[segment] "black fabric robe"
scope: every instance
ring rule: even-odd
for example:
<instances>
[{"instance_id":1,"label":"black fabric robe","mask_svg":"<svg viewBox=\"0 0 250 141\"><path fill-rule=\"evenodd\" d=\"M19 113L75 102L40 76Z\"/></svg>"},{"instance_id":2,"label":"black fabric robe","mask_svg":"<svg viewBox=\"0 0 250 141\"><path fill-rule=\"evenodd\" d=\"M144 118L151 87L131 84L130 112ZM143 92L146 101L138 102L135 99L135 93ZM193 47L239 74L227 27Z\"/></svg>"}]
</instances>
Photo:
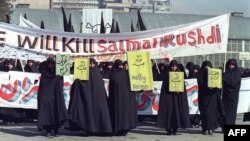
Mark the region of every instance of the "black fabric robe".
<instances>
[{"instance_id":1,"label":"black fabric robe","mask_svg":"<svg viewBox=\"0 0 250 141\"><path fill-rule=\"evenodd\" d=\"M239 69L238 68L237 63L235 59L232 59L228 61L226 65L226 72L224 73L223 80L223 93L222 98L224 106L225 116L225 124L227 124L231 125L235 124L236 119L238 102L239 96L239 92L241 84L241 73ZM235 66L235 68L231 70L228 69L228 67L229 63L233 63Z\"/></svg>"},{"instance_id":2,"label":"black fabric robe","mask_svg":"<svg viewBox=\"0 0 250 141\"><path fill-rule=\"evenodd\" d=\"M174 92L169 92L169 72L167 72L163 80L160 97L159 108L157 120L157 126L161 128L166 128L166 130L182 128L187 128L191 127L190 122L189 112L189 108L188 104L187 95L185 87L184 86L185 92L178 92L180 93ZM170 69L171 65L171 63L169 66Z\"/></svg>"},{"instance_id":3,"label":"black fabric robe","mask_svg":"<svg viewBox=\"0 0 250 141\"><path fill-rule=\"evenodd\" d=\"M39 130L45 129L45 126L60 127L68 118L63 92L63 77L59 76L56 76L54 71L52 72L48 70L45 65L45 67L43 71L42 71L38 94L38 117L37 126Z\"/></svg>"},{"instance_id":4,"label":"black fabric robe","mask_svg":"<svg viewBox=\"0 0 250 141\"><path fill-rule=\"evenodd\" d=\"M205 61L205 63L204 61L201 69L200 69L197 81L198 81L198 88L199 86L198 93L198 100L199 108L202 124L202 130L204 131L209 130L213 130L219 127L219 121L221 109L221 102L220 93L220 89L214 88L210 89L209 87L208 89L208 73L207 69L205 69L206 64L208 64L212 69L212 66L210 62L209 61Z\"/></svg>"},{"instance_id":5,"label":"black fabric robe","mask_svg":"<svg viewBox=\"0 0 250 141\"><path fill-rule=\"evenodd\" d=\"M69 124L67 128L67 129L72 130L84 130L88 132L95 133L111 133L112 129L109 110L108 107L108 103L107 96L104 85L104 81L103 81L101 73L97 67L90 69L90 76L88 81L84 81L76 80L75 81L71 88L71 97L68 111L69 115Z\"/></svg>"},{"instance_id":6,"label":"black fabric robe","mask_svg":"<svg viewBox=\"0 0 250 141\"><path fill-rule=\"evenodd\" d=\"M31 67L26 64L24 68L25 72L38 73L39 73L39 70L35 63L31 66L33 67Z\"/></svg>"},{"instance_id":7,"label":"black fabric robe","mask_svg":"<svg viewBox=\"0 0 250 141\"><path fill-rule=\"evenodd\" d=\"M135 94L130 92L130 89L129 78L127 74L124 70L115 68L113 68L110 78L109 85L109 104L111 116L112 125L113 133L118 133L121 131L126 131L130 129L135 128L137 124L137 118L136 99Z\"/></svg>"}]
</instances>

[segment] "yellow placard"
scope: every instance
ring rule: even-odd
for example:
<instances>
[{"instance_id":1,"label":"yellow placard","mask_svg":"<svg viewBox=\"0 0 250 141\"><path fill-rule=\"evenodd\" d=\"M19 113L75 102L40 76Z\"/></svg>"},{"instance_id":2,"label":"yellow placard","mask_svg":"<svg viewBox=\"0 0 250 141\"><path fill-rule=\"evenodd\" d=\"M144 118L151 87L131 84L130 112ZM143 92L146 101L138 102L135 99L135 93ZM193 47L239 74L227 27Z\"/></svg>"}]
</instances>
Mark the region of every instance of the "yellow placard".
<instances>
[{"instance_id":1,"label":"yellow placard","mask_svg":"<svg viewBox=\"0 0 250 141\"><path fill-rule=\"evenodd\" d=\"M222 70L220 69L213 68L209 68L208 71L208 87L213 88L222 88Z\"/></svg>"},{"instance_id":2,"label":"yellow placard","mask_svg":"<svg viewBox=\"0 0 250 141\"><path fill-rule=\"evenodd\" d=\"M127 52L128 63L129 69L130 87L132 91L148 90L152 90L153 88L153 84L152 69L150 57L150 53L148 52Z\"/></svg>"},{"instance_id":3,"label":"yellow placard","mask_svg":"<svg viewBox=\"0 0 250 141\"><path fill-rule=\"evenodd\" d=\"M85 80L89 80L89 59L85 58L76 58L74 61L74 75L75 79Z\"/></svg>"},{"instance_id":4,"label":"yellow placard","mask_svg":"<svg viewBox=\"0 0 250 141\"><path fill-rule=\"evenodd\" d=\"M169 72L169 91L172 92L184 92L184 72Z\"/></svg>"}]
</instances>

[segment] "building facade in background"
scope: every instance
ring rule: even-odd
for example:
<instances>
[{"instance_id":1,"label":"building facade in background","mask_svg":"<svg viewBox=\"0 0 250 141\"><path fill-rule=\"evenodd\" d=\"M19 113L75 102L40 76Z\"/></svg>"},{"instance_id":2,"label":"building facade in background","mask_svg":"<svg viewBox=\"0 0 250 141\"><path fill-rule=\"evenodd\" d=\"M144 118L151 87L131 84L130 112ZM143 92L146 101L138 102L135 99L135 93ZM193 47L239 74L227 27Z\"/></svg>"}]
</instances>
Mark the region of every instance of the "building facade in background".
<instances>
[{"instance_id":1,"label":"building facade in background","mask_svg":"<svg viewBox=\"0 0 250 141\"><path fill-rule=\"evenodd\" d=\"M103 3L104 8L111 9L113 9L113 11L122 12L129 12L132 6L133 1L131 0L104 0L104 5Z\"/></svg>"},{"instance_id":2,"label":"building facade in background","mask_svg":"<svg viewBox=\"0 0 250 141\"><path fill-rule=\"evenodd\" d=\"M128 12L132 9L141 9L141 12L150 13L171 13L172 11L172 6L170 0L12 0L11 2L13 6L13 8L20 8L41 9L59 9L63 6L66 9L74 10L91 9L105 8L109 9L113 9L113 11L122 12Z\"/></svg>"},{"instance_id":3,"label":"building facade in background","mask_svg":"<svg viewBox=\"0 0 250 141\"><path fill-rule=\"evenodd\" d=\"M39 9L51 9L51 0L12 0L10 1L13 6L13 8L24 8Z\"/></svg>"},{"instance_id":4,"label":"building facade in background","mask_svg":"<svg viewBox=\"0 0 250 141\"><path fill-rule=\"evenodd\" d=\"M137 8L141 9L141 12L154 13L171 13L172 11L172 6L170 0L136 0L136 2L132 4L132 8Z\"/></svg>"},{"instance_id":5,"label":"building facade in background","mask_svg":"<svg viewBox=\"0 0 250 141\"><path fill-rule=\"evenodd\" d=\"M99 0L52 0L52 9L60 9L62 5L65 9L75 10L90 9L95 9L99 8Z\"/></svg>"}]
</instances>

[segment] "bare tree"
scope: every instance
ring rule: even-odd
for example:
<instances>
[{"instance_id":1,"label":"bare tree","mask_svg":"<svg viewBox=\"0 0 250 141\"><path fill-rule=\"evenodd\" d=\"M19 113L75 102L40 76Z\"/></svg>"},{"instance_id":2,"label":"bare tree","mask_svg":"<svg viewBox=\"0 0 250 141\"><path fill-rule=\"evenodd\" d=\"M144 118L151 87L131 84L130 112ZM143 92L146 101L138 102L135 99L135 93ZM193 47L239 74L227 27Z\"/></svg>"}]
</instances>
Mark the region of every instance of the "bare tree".
<instances>
[{"instance_id":1,"label":"bare tree","mask_svg":"<svg viewBox=\"0 0 250 141\"><path fill-rule=\"evenodd\" d=\"M11 12L11 5L10 1L12 0L0 0L0 21L3 22L9 22L7 21L7 17Z\"/></svg>"}]
</instances>

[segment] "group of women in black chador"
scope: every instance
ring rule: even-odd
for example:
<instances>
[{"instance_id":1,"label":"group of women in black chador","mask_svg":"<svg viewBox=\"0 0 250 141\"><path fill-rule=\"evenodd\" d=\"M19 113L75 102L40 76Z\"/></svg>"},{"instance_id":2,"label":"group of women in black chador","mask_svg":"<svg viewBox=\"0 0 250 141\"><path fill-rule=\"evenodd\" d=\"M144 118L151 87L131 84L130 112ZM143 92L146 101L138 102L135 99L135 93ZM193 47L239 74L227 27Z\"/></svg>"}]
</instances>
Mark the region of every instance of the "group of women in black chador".
<instances>
[{"instance_id":1,"label":"group of women in black chador","mask_svg":"<svg viewBox=\"0 0 250 141\"><path fill-rule=\"evenodd\" d=\"M89 135L126 135L129 130L135 128L137 124L137 114L135 93L130 91L130 85L128 73L128 64L117 59L113 64L109 64L106 70L101 72L103 66L97 67L96 59L90 58L90 67L89 80L83 80L75 79L71 87L70 94L71 95L68 110L66 108L63 91L63 77L55 74L55 62L54 58L50 57L45 61L39 65L39 68L31 65L35 63L30 59L24 69L28 72L40 72L41 76L38 94L38 110L26 112L16 108L0 108L0 117L5 121L10 123L28 115L32 118L37 117L37 126L39 130L45 130L48 137L58 136L59 129L65 122L65 128L72 131L80 130L84 131ZM161 91L156 127L165 128L168 135L178 135L178 129L192 128L192 126L199 126L201 120L202 132L205 135L209 134L212 135L214 130L220 126L231 124L235 124L237 111L239 92L241 81L241 73L238 67L235 59L229 59L226 65L226 69L223 75L223 88L221 89L208 87L208 69L213 67L210 61L203 61L201 68L190 61L186 66L190 74L186 75L184 66L173 59L168 66L161 64L158 66L153 65L153 76L155 81L163 81ZM198 93L198 100L200 115L189 115L189 109L186 89L182 92L169 92L169 72L184 72L185 79L189 79L196 78L199 86ZM14 70L12 62L6 61L2 65L2 71ZM103 78L109 78L109 95L107 95L104 85ZM250 121L249 114L245 114L244 121Z\"/></svg>"},{"instance_id":2,"label":"group of women in black chador","mask_svg":"<svg viewBox=\"0 0 250 141\"><path fill-rule=\"evenodd\" d=\"M192 124L194 126L198 126L201 120L202 132L205 136L206 134L212 135L214 130L220 126L221 126L223 130L224 125L231 125L235 124L237 112L238 99L239 95L239 91L241 83L241 73L238 67L235 59L229 59L226 65L226 69L224 73L222 78L223 88L221 89L208 87L208 69L213 67L210 61L204 61L201 68L197 65L190 62L186 66L189 71L189 76L184 75L184 78L197 78L198 86L198 103L199 107L200 115L189 115L189 112L187 99L187 95L186 91L182 92L169 92L169 72L177 71L184 72L185 75L184 67L175 60L172 60L167 68L165 68L165 74L159 74L164 76L161 91L159 107L157 123L157 126L166 129L168 135L177 135L177 128L190 128ZM248 115L246 114L246 120Z\"/></svg>"},{"instance_id":3,"label":"group of women in black chador","mask_svg":"<svg viewBox=\"0 0 250 141\"><path fill-rule=\"evenodd\" d=\"M86 131L90 135L126 135L129 130L136 127L137 121L137 115L135 94L130 92L130 89L128 73L122 68L122 60L116 60L109 75L109 99L107 96L101 71L97 67L97 63L94 58L90 58L90 65L89 80L84 81L77 79L72 84L70 93L71 95L68 111L66 109L63 94L63 77L55 75L55 61L51 58L42 64L44 65L41 72L41 78L38 95L38 122L37 124L39 129L45 129L48 137L57 136L60 127L67 121L66 125L66 129L75 131L80 130Z\"/></svg>"}]
</instances>

